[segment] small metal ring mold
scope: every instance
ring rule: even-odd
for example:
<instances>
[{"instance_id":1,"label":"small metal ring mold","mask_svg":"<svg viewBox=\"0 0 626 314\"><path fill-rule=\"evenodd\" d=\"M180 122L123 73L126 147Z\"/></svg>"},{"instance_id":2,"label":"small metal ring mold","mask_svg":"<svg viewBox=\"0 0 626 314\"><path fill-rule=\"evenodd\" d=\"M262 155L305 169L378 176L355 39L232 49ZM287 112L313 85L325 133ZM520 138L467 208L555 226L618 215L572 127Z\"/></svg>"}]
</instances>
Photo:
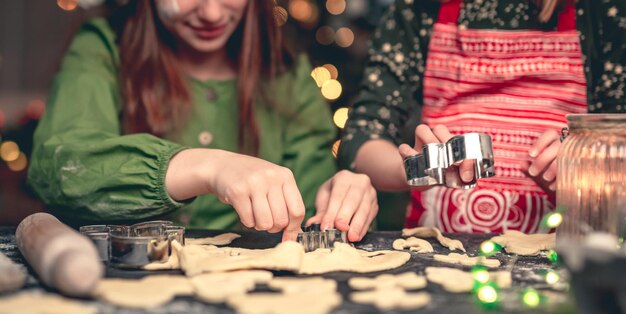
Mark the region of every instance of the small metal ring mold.
<instances>
[{"instance_id":1,"label":"small metal ring mold","mask_svg":"<svg viewBox=\"0 0 626 314\"><path fill-rule=\"evenodd\" d=\"M427 144L423 146L423 153L405 158L404 162L407 182L411 186L432 186L439 185L454 188L470 189L475 187L478 179L492 177L495 175L493 150L491 137L486 134L470 133L453 137L445 143L437 143ZM469 184L462 181L459 174L459 166L465 161L472 161L474 166L474 178Z\"/></svg>"},{"instance_id":2,"label":"small metal ring mold","mask_svg":"<svg viewBox=\"0 0 626 314\"><path fill-rule=\"evenodd\" d=\"M166 262L171 253L171 242L175 240L184 245L184 240L185 228L181 226L176 226L170 221L148 221L129 226L117 225L96 225L84 226L80 228L80 232L90 238L96 245L103 261L108 261L111 265L122 268L140 268L150 263L157 262Z\"/></svg>"}]
</instances>

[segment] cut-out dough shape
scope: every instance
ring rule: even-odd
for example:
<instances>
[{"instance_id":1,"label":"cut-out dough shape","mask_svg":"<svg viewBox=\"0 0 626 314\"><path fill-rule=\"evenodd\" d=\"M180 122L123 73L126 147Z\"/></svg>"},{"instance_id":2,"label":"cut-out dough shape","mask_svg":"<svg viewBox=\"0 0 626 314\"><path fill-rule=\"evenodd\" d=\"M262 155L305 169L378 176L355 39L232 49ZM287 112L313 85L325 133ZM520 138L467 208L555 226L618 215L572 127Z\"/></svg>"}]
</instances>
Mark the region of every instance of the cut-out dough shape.
<instances>
[{"instance_id":1,"label":"cut-out dough shape","mask_svg":"<svg viewBox=\"0 0 626 314\"><path fill-rule=\"evenodd\" d=\"M242 237L238 234L234 233L225 233L214 237L196 238L185 238L185 245L212 245L219 246L231 244L233 240Z\"/></svg>"},{"instance_id":2,"label":"cut-out dough shape","mask_svg":"<svg viewBox=\"0 0 626 314\"><path fill-rule=\"evenodd\" d=\"M455 293L460 293L472 291L474 284L474 279L471 273L460 270L459 269L443 267L427 267L425 271L428 281L439 284L447 291ZM499 271L495 272L489 272L490 276L500 288L509 288L512 282L511 273L506 271Z\"/></svg>"},{"instance_id":3,"label":"cut-out dough shape","mask_svg":"<svg viewBox=\"0 0 626 314\"><path fill-rule=\"evenodd\" d=\"M512 230L508 230L502 235L494 237L490 240L505 248L507 253L528 256L536 256L542 251L550 250L555 248L556 237L556 233L544 234L532 234L528 235L518 231Z\"/></svg>"},{"instance_id":4,"label":"cut-out dough shape","mask_svg":"<svg viewBox=\"0 0 626 314\"><path fill-rule=\"evenodd\" d=\"M392 288L390 289L380 289L369 291L354 292L350 294L350 298L354 303L373 304L380 310L403 309L417 309L425 306L429 304L431 300L430 294L425 292L411 293L407 293L403 288Z\"/></svg>"},{"instance_id":5,"label":"cut-out dough shape","mask_svg":"<svg viewBox=\"0 0 626 314\"><path fill-rule=\"evenodd\" d=\"M272 289L279 290L284 294L301 293L305 293L316 294L324 292L337 292L337 282L332 279L328 279L321 277L298 278L290 277L279 277L273 279L267 283L268 287Z\"/></svg>"},{"instance_id":6,"label":"cut-out dough shape","mask_svg":"<svg viewBox=\"0 0 626 314\"><path fill-rule=\"evenodd\" d=\"M10 314L14 313L31 314L38 314L42 313L51 314L63 314L67 313L80 314L93 314L97 313L97 307L86 305L74 300L66 298L56 294L49 293L27 292L22 292L6 297L0 297L0 314Z\"/></svg>"},{"instance_id":7,"label":"cut-out dough shape","mask_svg":"<svg viewBox=\"0 0 626 314\"><path fill-rule=\"evenodd\" d=\"M143 266L143 270L167 270L180 269L179 254L183 247L178 241L174 240L171 242L172 250L171 255L165 263L154 262Z\"/></svg>"},{"instance_id":8,"label":"cut-out dough shape","mask_svg":"<svg viewBox=\"0 0 626 314\"><path fill-rule=\"evenodd\" d=\"M469 257L467 254L451 253L447 255L442 255L436 254L433 256L434 260L454 264L458 264L468 266L472 266L480 264L491 268L496 268L501 265L500 261L496 259L490 259L483 257Z\"/></svg>"},{"instance_id":9,"label":"cut-out dough shape","mask_svg":"<svg viewBox=\"0 0 626 314\"><path fill-rule=\"evenodd\" d=\"M191 278L190 281L195 291L196 297L207 302L216 303L220 303L225 302L228 298L244 294L255 289L256 284L269 282L273 276L272 272L260 270L251 270L249 271L241 271L218 273L212 273L202 274Z\"/></svg>"},{"instance_id":10,"label":"cut-out dough shape","mask_svg":"<svg viewBox=\"0 0 626 314\"><path fill-rule=\"evenodd\" d=\"M414 237L410 237L407 239L402 239L402 238L394 240L392 247L396 250L403 250L407 247L410 251L414 251L418 253L430 253L434 251L433 247L428 241Z\"/></svg>"},{"instance_id":11,"label":"cut-out dough shape","mask_svg":"<svg viewBox=\"0 0 626 314\"><path fill-rule=\"evenodd\" d=\"M181 267L187 276L194 276L202 273L211 272L220 272L237 270L254 269L283 270L297 272L300 268L304 255L304 249L299 243L291 241L279 243L275 248L269 249L257 249L259 250L226 247L220 248L213 246L206 246L190 245L183 248L180 254L180 259Z\"/></svg>"},{"instance_id":12,"label":"cut-out dough shape","mask_svg":"<svg viewBox=\"0 0 626 314\"><path fill-rule=\"evenodd\" d=\"M254 293L232 297L228 299L227 304L235 309L238 313L245 314L285 314L300 313L309 314L328 313L334 308L340 305L342 301L341 295L336 292L322 292L318 294L302 293L287 294L281 293Z\"/></svg>"},{"instance_id":13,"label":"cut-out dough shape","mask_svg":"<svg viewBox=\"0 0 626 314\"><path fill-rule=\"evenodd\" d=\"M97 298L108 303L123 307L136 308L148 308L160 306L169 302L177 295L193 295L194 290L191 284L187 278L183 276L159 275L149 276L140 279L105 279L100 281L93 294Z\"/></svg>"},{"instance_id":14,"label":"cut-out dough shape","mask_svg":"<svg viewBox=\"0 0 626 314\"><path fill-rule=\"evenodd\" d=\"M351 288L357 290L384 289L401 288L411 290L424 288L427 284L425 277L410 272L395 275L393 274L383 274L373 278L365 277L356 277L349 279L348 283Z\"/></svg>"},{"instance_id":15,"label":"cut-out dough shape","mask_svg":"<svg viewBox=\"0 0 626 314\"><path fill-rule=\"evenodd\" d=\"M406 229L402 229L402 237L408 237L413 236L421 238L436 238L443 246L447 247L451 250L457 250L465 251L463 244L459 240L453 239L448 238L442 235L441 231L437 228L433 227L416 227L418 228Z\"/></svg>"},{"instance_id":16,"label":"cut-out dough shape","mask_svg":"<svg viewBox=\"0 0 626 314\"><path fill-rule=\"evenodd\" d=\"M364 273L393 269L403 265L410 259L410 254L406 252L391 251L385 250L380 251L368 252L356 249L345 243L336 242L333 250L325 249L320 249L305 254L299 273L304 274L319 274L340 271Z\"/></svg>"}]
</instances>

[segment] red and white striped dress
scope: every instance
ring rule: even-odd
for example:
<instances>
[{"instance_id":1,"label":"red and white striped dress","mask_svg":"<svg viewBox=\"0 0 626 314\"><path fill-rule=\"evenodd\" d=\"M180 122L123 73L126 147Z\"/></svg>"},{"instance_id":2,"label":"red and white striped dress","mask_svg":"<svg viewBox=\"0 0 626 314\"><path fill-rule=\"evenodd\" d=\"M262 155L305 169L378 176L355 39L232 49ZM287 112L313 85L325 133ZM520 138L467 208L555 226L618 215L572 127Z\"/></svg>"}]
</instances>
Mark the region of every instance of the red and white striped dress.
<instances>
[{"instance_id":1,"label":"red and white striped dress","mask_svg":"<svg viewBox=\"0 0 626 314\"><path fill-rule=\"evenodd\" d=\"M495 158L496 177L480 180L475 189L467 190L436 187L424 192L414 192L406 223L409 228L418 225L436 226L447 232L501 232L512 229L529 233L539 231L542 217L554 209L555 198L549 195L521 170L522 161L529 160L528 152L539 136L548 130L559 130L566 125L565 114L586 112L586 86L578 34L575 28L575 11L572 6L559 13L558 30L553 32L535 31L514 31L467 29L457 25L461 0L443 4L431 38L424 78L424 98L423 123L432 127L439 124L447 126L454 135L475 132L491 134Z\"/></svg>"}]
</instances>

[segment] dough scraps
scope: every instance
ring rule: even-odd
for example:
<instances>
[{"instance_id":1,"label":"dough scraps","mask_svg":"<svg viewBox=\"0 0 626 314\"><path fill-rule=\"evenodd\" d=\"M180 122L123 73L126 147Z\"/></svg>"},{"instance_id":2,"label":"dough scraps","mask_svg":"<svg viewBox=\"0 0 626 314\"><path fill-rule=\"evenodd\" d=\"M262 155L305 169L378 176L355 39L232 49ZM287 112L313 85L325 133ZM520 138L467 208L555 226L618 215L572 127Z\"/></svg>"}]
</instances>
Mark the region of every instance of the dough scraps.
<instances>
[{"instance_id":1,"label":"dough scraps","mask_svg":"<svg viewBox=\"0 0 626 314\"><path fill-rule=\"evenodd\" d=\"M397 288L383 289L379 289L367 291L354 292L350 294L350 298L354 303L373 304L380 310L403 309L415 309L423 307L429 304L431 300L430 294L425 292L411 293L407 293L404 289L396 287Z\"/></svg>"},{"instance_id":2,"label":"dough scraps","mask_svg":"<svg viewBox=\"0 0 626 314\"><path fill-rule=\"evenodd\" d=\"M409 260L411 255L406 252L402 252L385 250L370 252L359 250L345 243L336 242L333 250L327 249L319 249L305 254L300 268L298 272L301 274L318 274L341 271L363 273L387 270L396 268L403 265Z\"/></svg>"},{"instance_id":3,"label":"dough scraps","mask_svg":"<svg viewBox=\"0 0 626 314\"><path fill-rule=\"evenodd\" d=\"M297 272L302 264L304 255L304 248L299 243L292 241L287 241L279 244L274 248L268 249L252 249L234 248L228 247L218 248L214 246L205 246L193 245L185 246L180 253L180 259L181 267L187 276L193 276L207 272L220 272L237 270L254 269L283 270Z\"/></svg>"},{"instance_id":4,"label":"dough scraps","mask_svg":"<svg viewBox=\"0 0 626 314\"><path fill-rule=\"evenodd\" d=\"M458 264L467 266L482 265L492 268L496 268L501 265L500 261L496 259L489 259L485 257L469 257L467 254L451 253L447 255L434 254L434 260L447 263Z\"/></svg>"},{"instance_id":5,"label":"dough scraps","mask_svg":"<svg viewBox=\"0 0 626 314\"><path fill-rule=\"evenodd\" d=\"M237 313L248 314L288 314L297 313L310 314L327 313L341 304L342 298L340 294L336 292L322 292L318 294L302 293L287 294L281 293L253 293L232 297L227 300L227 304L235 309Z\"/></svg>"},{"instance_id":6,"label":"dough scraps","mask_svg":"<svg viewBox=\"0 0 626 314\"><path fill-rule=\"evenodd\" d=\"M490 240L505 248L507 253L525 256L537 256L541 251L555 249L556 233L544 234L530 234L528 235L518 231L512 230L508 230L502 235L494 237Z\"/></svg>"},{"instance_id":7,"label":"dough scraps","mask_svg":"<svg viewBox=\"0 0 626 314\"><path fill-rule=\"evenodd\" d=\"M420 289L426 287L427 283L425 277L417 275L416 273L408 272L396 275L392 274L383 274L373 278L363 277L355 277L349 279L348 283L351 288L357 290L380 289L390 289L399 288L412 290L415 289Z\"/></svg>"},{"instance_id":8,"label":"dough scraps","mask_svg":"<svg viewBox=\"0 0 626 314\"><path fill-rule=\"evenodd\" d=\"M254 290L257 283L266 283L272 279L273 275L272 272L260 270L251 270L247 271L241 271L217 273L208 273L199 275L191 278L190 281L195 291L196 297L207 302L218 303L224 302L231 297L245 294L250 291Z\"/></svg>"},{"instance_id":9,"label":"dough scraps","mask_svg":"<svg viewBox=\"0 0 626 314\"><path fill-rule=\"evenodd\" d=\"M279 290L284 294L299 293L308 293L315 294L323 292L337 292L337 282L332 279L328 279L321 277L296 278L292 277L279 277L273 279L267 283L268 287L272 289Z\"/></svg>"},{"instance_id":10,"label":"dough scraps","mask_svg":"<svg viewBox=\"0 0 626 314\"><path fill-rule=\"evenodd\" d=\"M220 246L229 244L234 240L241 237L239 234L233 233L225 233L214 237L196 238L185 238L185 245L211 245Z\"/></svg>"},{"instance_id":11,"label":"dough scraps","mask_svg":"<svg viewBox=\"0 0 626 314\"><path fill-rule=\"evenodd\" d=\"M459 240L453 239L448 238L442 235L441 231L437 228L433 227L416 227L418 228L406 229L402 229L402 236L404 237L415 236L421 238L436 238L443 246L447 247L451 250L455 250L457 249L465 252L463 244Z\"/></svg>"},{"instance_id":12,"label":"dough scraps","mask_svg":"<svg viewBox=\"0 0 626 314\"><path fill-rule=\"evenodd\" d=\"M100 281L93 294L97 298L108 303L123 307L136 308L148 308L160 306L169 302L177 295L193 295L194 291L193 287L187 278L183 276L167 275L157 275L153 276L148 276L141 279L105 279Z\"/></svg>"},{"instance_id":13,"label":"dough scraps","mask_svg":"<svg viewBox=\"0 0 626 314\"><path fill-rule=\"evenodd\" d=\"M145 270L165 270L180 269L179 254L183 247L176 239L171 242L172 250L171 254L168 259L165 263L153 262L143 266L142 268Z\"/></svg>"},{"instance_id":14,"label":"dough scraps","mask_svg":"<svg viewBox=\"0 0 626 314\"><path fill-rule=\"evenodd\" d=\"M28 291L19 293L6 297L0 298L0 314L7 314L17 313L30 314L38 314L42 313L53 314L63 314L67 313L84 314L88 314L97 313L97 307L87 305L75 300L63 297L59 295L50 293L44 293Z\"/></svg>"},{"instance_id":15,"label":"dough scraps","mask_svg":"<svg viewBox=\"0 0 626 314\"><path fill-rule=\"evenodd\" d=\"M459 269L443 267L427 267L425 271L427 279L432 282L440 285L447 291L455 293L470 292L474 286L474 279L471 273L460 270ZM490 277L493 278L497 285L501 288L509 288L512 282L511 273L506 271L499 271L495 272L490 272Z\"/></svg>"},{"instance_id":16,"label":"dough scraps","mask_svg":"<svg viewBox=\"0 0 626 314\"><path fill-rule=\"evenodd\" d=\"M26 273L23 266L17 264L0 252L0 292L6 292L20 289L25 284L27 277Z\"/></svg>"},{"instance_id":17,"label":"dough scraps","mask_svg":"<svg viewBox=\"0 0 626 314\"><path fill-rule=\"evenodd\" d=\"M430 253L434 251L433 247L428 241L414 237L410 237L407 239L402 239L402 238L394 240L392 247L396 250L403 250L408 247L410 251L414 251L418 253Z\"/></svg>"}]
</instances>

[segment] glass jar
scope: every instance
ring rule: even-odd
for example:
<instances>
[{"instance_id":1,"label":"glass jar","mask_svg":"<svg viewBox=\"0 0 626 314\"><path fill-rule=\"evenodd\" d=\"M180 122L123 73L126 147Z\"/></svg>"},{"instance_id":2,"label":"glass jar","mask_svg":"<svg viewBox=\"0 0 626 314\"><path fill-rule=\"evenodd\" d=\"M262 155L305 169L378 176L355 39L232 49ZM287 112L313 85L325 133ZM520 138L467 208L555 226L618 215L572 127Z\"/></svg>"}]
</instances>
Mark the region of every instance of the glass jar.
<instances>
[{"instance_id":1,"label":"glass jar","mask_svg":"<svg viewBox=\"0 0 626 314\"><path fill-rule=\"evenodd\" d=\"M625 231L624 220L624 196L626 180L626 114L577 114L567 116L569 134L563 142L557 156L558 173L557 178L557 206L563 209L563 222L557 230L557 241L566 240L581 241L583 236L591 232L598 232L607 233L620 239Z\"/></svg>"}]
</instances>

